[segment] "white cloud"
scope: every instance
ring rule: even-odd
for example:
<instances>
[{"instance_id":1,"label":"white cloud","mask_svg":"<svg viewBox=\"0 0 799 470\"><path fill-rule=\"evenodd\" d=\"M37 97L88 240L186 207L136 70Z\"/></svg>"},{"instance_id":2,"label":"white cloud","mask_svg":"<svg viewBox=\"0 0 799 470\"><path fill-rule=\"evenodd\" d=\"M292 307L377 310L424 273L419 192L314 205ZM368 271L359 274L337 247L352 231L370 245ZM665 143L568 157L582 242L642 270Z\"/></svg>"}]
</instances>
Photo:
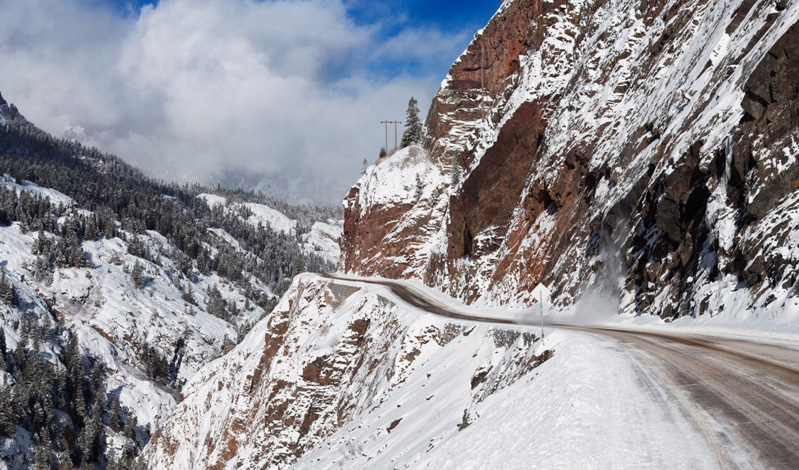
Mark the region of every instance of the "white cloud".
<instances>
[{"instance_id":1,"label":"white cloud","mask_svg":"<svg viewBox=\"0 0 799 470\"><path fill-rule=\"evenodd\" d=\"M408 96L415 95L425 107L445 71L421 77L374 78L370 60L414 60L427 63L446 53L454 58L463 46L464 35L447 35L435 30L407 30L382 44L376 43L380 25L355 25L340 0L271 1L233 0L163 0L156 6L145 6L137 17L127 19L82 0L0 0L0 90L32 121L57 136L69 125L81 125L104 147L159 178L213 182L224 172L272 175L286 187L301 192L307 190L335 203L357 177L363 158L373 159L383 142L382 118L403 119Z\"/></svg>"},{"instance_id":2,"label":"white cloud","mask_svg":"<svg viewBox=\"0 0 799 470\"><path fill-rule=\"evenodd\" d=\"M395 36L380 44L376 51L376 56L407 60L429 61L437 57L446 56L456 50L460 52L461 47L474 35L472 33L446 34L437 29L427 28L406 28Z\"/></svg>"}]
</instances>

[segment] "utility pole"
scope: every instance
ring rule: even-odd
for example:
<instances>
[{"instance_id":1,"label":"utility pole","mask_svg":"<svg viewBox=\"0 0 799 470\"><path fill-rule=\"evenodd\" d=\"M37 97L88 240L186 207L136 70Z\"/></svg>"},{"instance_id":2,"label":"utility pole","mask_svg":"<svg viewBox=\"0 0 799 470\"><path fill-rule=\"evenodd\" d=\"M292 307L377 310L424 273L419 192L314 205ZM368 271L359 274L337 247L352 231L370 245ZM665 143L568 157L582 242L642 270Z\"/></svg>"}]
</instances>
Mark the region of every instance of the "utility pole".
<instances>
[{"instance_id":1,"label":"utility pole","mask_svg":"<svg viewBox=\"0 0 799 470\"><path fill-rule=\"evenodd\" d=\"M395 145L394 149L398 148L397 147L397 125L403 123L400 121L395 121L385 120L380 123L385 125L385 143L386 141L385 148L388 153L389 148L388 147L388 125L390 124L394 124L395 132Z\"/></svg>"},{"instance_id":2,"label":"utility pole","mask_svg":"<svg viewBox=\"0 0 799 470\"><path fill-rule=\"evenodd\" d=\"M388 124L392 122L391 121L385 120L380 123L385 125L385 149L387 153L388 151Z\"/></svg>"},{"instance_id":3,"label":"utility pole","mask_svg":"<svg viewBox=\"0 0 799 470\"><path fill-rule=\"evenodd\" d=\"M397 128L398 124L402 124L402 122L400 121L393 121L395 133L395 145L394 149L398 149L397 132Z\"/></svg>"},{"instance_id":4,"label":"utility pole","mask_svg":"<svg viewBox=\"0 0 799 470\"><path fill-rule=\"evenodd\" d=\"M543 293L541 289L539 292L540 314L541 312L541 335L542 341L543 343L544 335L544 324L543 303Z\"/></svg>"}]
</instances>

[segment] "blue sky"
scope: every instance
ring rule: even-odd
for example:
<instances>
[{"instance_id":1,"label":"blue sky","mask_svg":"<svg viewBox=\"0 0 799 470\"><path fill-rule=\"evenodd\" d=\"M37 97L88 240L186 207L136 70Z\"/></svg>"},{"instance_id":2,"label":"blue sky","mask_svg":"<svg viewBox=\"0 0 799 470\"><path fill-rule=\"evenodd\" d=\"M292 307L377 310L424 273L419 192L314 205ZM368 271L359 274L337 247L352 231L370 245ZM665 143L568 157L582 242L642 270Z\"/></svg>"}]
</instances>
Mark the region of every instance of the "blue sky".
<instances>
[{"instance_id":1,"label":"blue sky","mask_svg":"<svg viewBox=\"0 0 799 470\"><path fill-rule=\"evenodd\" d=\"M338 204L358 177L364 159L372 162L385 142L381 119L403 119L409 98L414 95L424 113L451 64L501 5L497 0L298 0L161 0L30 0L5 3L0 18L0 92L36 124L58 137L81 127L88 143L118 155L156 178L229 184L232 173L280 183L274 195L294 201Z\"/></svg>"}]
</instances>

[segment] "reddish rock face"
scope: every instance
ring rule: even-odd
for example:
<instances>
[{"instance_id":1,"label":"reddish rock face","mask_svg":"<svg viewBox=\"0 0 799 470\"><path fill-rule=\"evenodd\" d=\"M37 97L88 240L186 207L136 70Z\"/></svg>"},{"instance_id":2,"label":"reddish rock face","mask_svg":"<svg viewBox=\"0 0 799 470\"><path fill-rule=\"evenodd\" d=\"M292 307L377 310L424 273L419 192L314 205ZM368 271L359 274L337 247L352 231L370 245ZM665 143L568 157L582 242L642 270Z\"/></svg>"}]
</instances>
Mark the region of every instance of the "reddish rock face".
<instances>
[{"instance_id":1,"label":"reddish rock face","mask_svg":"<svg viewBox=\"0 0 799 470\"><path fill-rule=\"evenodd\" d=\"M530 48L539 46L545 37L545 22L535 20L543 13L554 11L567 2L560 0L551 3L538 0L518 0L512 2L487 25L482 35L476 38L450 70L451 79L448 87L441 89L432 102L425 125L427 130L424 146L431 160L447 167L456 161L460 167L467 165L475 158L473 144L469 137L457 143L458 151L446 145L452 135L471 131L473 124L484 117L491 104L480 99L482 95L492 100L500 99L512 91L514 75L520 71L520 59ZM410 255L412 245L422 232L428 235L442 228L446 223L436 211L437 201L422 201L420 211L416 204L360 206L358 202L361 187L355 184L345 199L345 226L340 242L342 249L340 268L347 272L396 278L417 276L412 263L395 260ZM417 218L398 234L388 238L404 215L414 209L427 214ZM524 174L512 178L518 194L524 181ZM503 214L512 209L513 199L505 197ZM515 119L516 125L530 128L531 123L523 123L524 116ZM504 159L500 151L494 151L494 155ZM523 159L521 153L515 156L515 160ZM508 137L508 145L513 145L512 137ZM380 262L389 257L392 262ZM539 105L534 112L541 114ZM440 197L447 198L442 189Z\"/></svg>"},{"instance_id":2,"label":"reddish rock face","mask_svg":"<svg viewBox=\"0 0 799 470\"><path fill-rule=\"evenodd\" d=\"M411 207L407 205L389 206L373 206L362 213L362 209L356 201L359 189L356 185L349 192L345 209L345 220L344 229L340 240L341 252L340 268L347 272L359 272L363 275L378 275L394 278L401 278L407 267L405 263L382 265L367 261L378 259L384 256L397 256L405 244L389 244L385 237L394 229L402 217ZM408 232L414 233L418 227L411 227Z\"/></svg>"},{"instance_id":3,"label":"reddish rock face","mask_svg":"<svg viewBox=\"0 0 799 470\"><path fill-rule=\"evenodd\" d=\"M480 162L465 181L459 193L452 197L449 229L449 258L453 260L480 254L480 250L492 252L499 248L489 241L488 246L478 246L473 236L495 226L494 239L497 244L503 240L508 230L513 210L521 198L523 190L530 175L532 164L540 158L539 152L544 144L544 136L539 132L545 128L542 122L542 102L529 102L522 105L514 115L502 128L495 144L487 150Z\"/></svg>"},{"instance_id":4,"label":"reddish rock face","mask_svg":"<svg viewBox=\"0 0 799 470\"><path fill-rule=\"evenodd\" d=\"M425 147L431 152L431 158L449 163L453 158L460 159L462 164L471 161L473 149L468 149L468 142L463 142L466 150L455 154L441 143L446 140L464 123L492 117L486 115L492 103L480 100L484 94L487 100L496 101L513 89L515 77L520 70L520 58L534 48L539 48L546 36L546 20L542 19L542 15L558 10L566 1L545 2L541 0L518 0L509 3L484 29L482 35L477 36L449 71L450 80L447 88L442 88L434 98L427 115Z\"/></svg>"},{"instance_id":5,"label":"reddish rock face","mask_svg":"<svg viewBox=\"0 0 799 470\"><path fill-rule=\"evenodd\" d=\"M553 287L556 305L572 305L588 289L603 289L624 300L623 310L663 315L702 314L712 303L695 279L710 283L729 275L757 291L763 282L764 257L745 246L763 246L763 227L753 241L754 222L767 219L799 186L799 110L797 106L798 26L790 24L796 6L764 0L743 0L724 5L703 0L673 3L662 0L646 0L622 7L611 2L590 1L580 8L559 1L517 0L506 4L452 67L427 116L425 148L431 160L444 171L457 166L465 177L436 189L447 200L438 203L359 206L362 188L356 185L345 201L345 232L342 238L342 269L352 272L390 277L418 277L468 301L484 297L495 303L530 300L526 295L542 281ZM795 274L782 267L769 281L774 286ZM728 35L723 45L718 30ZM791 265L786 258L776 264Z\"/></svg>"}]
</instances>

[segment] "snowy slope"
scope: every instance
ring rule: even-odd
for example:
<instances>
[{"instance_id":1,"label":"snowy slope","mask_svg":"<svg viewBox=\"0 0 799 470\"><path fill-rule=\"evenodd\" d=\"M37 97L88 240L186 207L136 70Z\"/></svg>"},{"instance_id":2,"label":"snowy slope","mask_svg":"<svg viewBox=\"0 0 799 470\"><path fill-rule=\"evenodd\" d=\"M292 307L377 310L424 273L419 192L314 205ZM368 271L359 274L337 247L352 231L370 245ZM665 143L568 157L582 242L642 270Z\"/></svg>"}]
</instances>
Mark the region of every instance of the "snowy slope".
<instances>
[{"instance_id":1,"label":"snowy slope","mask_svg":"<svg viewBox=\"0 0 799 470\"><path fill-rule=\"evenodd\" d=\"M342 221L327 220L329 222L315 222L308 233L303 234L301 237L302 242L301 247L305 253L314 253L322 257L334 265L338 264L340 254L339 241L342 231Z\"/></svg>"},{"instance_id":2,"label":"snowy slope","mask_svg":"<svg viewBox=\"0 0 799 470\"><path fill-rule=\"evenodd\" d=\"M240 203L236 202L228 203L227 198L212 194L204 193L197 196L204 200L210 207L221 206L227 210L236 212L244 208L251 213L245 220L255 226L269 227L275 231L282 232L287 235L293 234L296 230L297 222L289 218L280 212L265 205L253 203Z\"/></svg>"},{"instance_id":3,"label":"snowy slope","mask_svg":"<svg viewBox=\"0 0 799 470\"><path fill-rule=\"evenodd\" d=\"M297 222L290 219L280 212L262 204L250 203L246 203L243 205L253 213L248 219L248 222L256 226L260 225L266 227L270 227L274 230L282 232L288 235L293 233L296 229Z\"/></svg>"},{"instance_id":4,"label":"snowy slope","mask_svg":"<svg viewBox=\"0 0 799 470\"><path fill-rule=\"evenodd\" d=\"M490 395L490 388L502 388L514 382L536 363L533 333L481 326L475 330L469 325L455 324L406 307L384 289L327 281L311 275L298 276L274 312L256 325L244 341L227 355L202 370L183 390L185 397L145 450L149 464L156 468L261 468L265 465L283 469L345 422L373 409L376 404L412 393L409 379L442 365L437 361L474 356L459 373L464 379L462 392L454 395L459 406L467 407L479 397ZM468 379L482 367L483 371L494 366L496 372L488 376L483 387L470 388ZM454 414L461 415L464 408L458 408Z\"/></svg>"},{"instance_id":5,"label":"snowy slope","mask_svg":"<svg viewBox=\"0 0 799 470\"><path fill-rule=\"evenodd\" d=\"M474 367L479 363L472 355L473 346L466 337L449 351L441 351L411 376L403 387L407 391L394 393L389 399L348 423L294 465L295 469L378 468L479 469L488 468L519 469L535 468L550 469L600 468L633 469L663 467L678 469L716 469L715 458L689 423L680 417L677 409L663 400L666 394L622 351L610 341L558 331L547 335L544 347L556 350L552 358L508 387L476 403L471 402L469 387ZM466 408L470 425L459 430ZM398 425L388 433L387 426L399 419Z\"/></svg>"},{"instance_id":6,"label":"snowy slope","mask_svg":"<svg viewBox=\"0 0 799 470\"><path fill-rule=\"evenodd\" d=\"M204 193L197 196L207 203L210 208L221 207L226 211L237 215L255 227L267 227L287 235L296 235L299 223L277 210L262 204L250 203L230 202L227 198L214 194ZM339 241L342 231L342 221L330 219L325 222L315 221L307 233L302 233L299 238L299 246L305 254L314 254L334 265L338 264L340 254ZM215 234L237 248L237 244L229 234L223 234L217 229L212 229Z\"/></svg>"},{"instance_id":7,"label":"snowy slope","mask_svg":"<svg viewBox=\"0 0 799 470\"><path fill-rule=\"evenodd\" d=\"M382 286L299 276L272 315L258 324L246 339L229 354L206 367L184 388L185 398L144 451L153 468L197 469L214 468L477 468L528 468L533 463L540 468L640 468L667 462L670 468L714 468L715 460L691 426L663 398L663 391L621 350L611 342L573 333L549 332L543 344L536 328L480 324L437 317L407 306ZM642 438L656 433L658 440Z\"/></svg>"},{"instance_id":8,"label":"snowy slope","mask_svg":"<svg viewBox=\"0 0 799 470\"><path fill-rule=\"evenodd\" d=\"M14 189L18 194L23 191L47 199L54 205L62 205L66 207L70 207L74 205L74 201L68 196L53 189L41 187L29 181L25 181L17 182L7 175L2 175L0 178L0 187Z\"/></svg>"},{"instance_id":9,"label":"snowy slope","mask_svg":"<svg viewBox=\"0 0 799 470\"><path fill-rule=\"evenodd\" d=\"M122 387L121 402L135 413L142 424L154 424L156 418L165 414L175 403L175 396L145 378L140 362L142 345L148 345L170 360L178 351L182 356L178 378L181 382L190 378L203 365L221 355L225 340L235 340L241 328L256 321L264 313L258 306L246 311L244 294L231 285L227 288L219 277L198 275L192 289L197 305L190 305L181 298L182 292L177 283L185 286L191 284L167 256L175 249L159 234L152 232L135 237L161 258L161 266L128 253L128 243L119 238L84 243L84 248L91 256L93 264L90 268L56 268L51 281L36 282L33 270L36 258L30 251L38 232L22 233L18 223L8 227L0 227L0 255L7 278L13 283L19 296L31 301L27 308L43 322L52 322L55 313L74 329L85 351L101 357L111 373L109 389ZM214 285L220 286L224 298L239 305L241 315L231 324L205 312L208 299L205 290ZM20 308L3 306L5 330L11 344L16 344L17 333L11 324L21 316ZM144 289L137 289L129 274L136 262L143 266L146 280ZM183 346L178 350L179 339Z\"/></svg>"}]
</instances>

